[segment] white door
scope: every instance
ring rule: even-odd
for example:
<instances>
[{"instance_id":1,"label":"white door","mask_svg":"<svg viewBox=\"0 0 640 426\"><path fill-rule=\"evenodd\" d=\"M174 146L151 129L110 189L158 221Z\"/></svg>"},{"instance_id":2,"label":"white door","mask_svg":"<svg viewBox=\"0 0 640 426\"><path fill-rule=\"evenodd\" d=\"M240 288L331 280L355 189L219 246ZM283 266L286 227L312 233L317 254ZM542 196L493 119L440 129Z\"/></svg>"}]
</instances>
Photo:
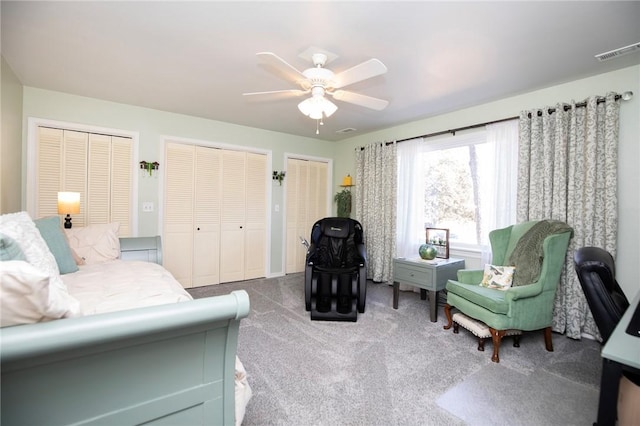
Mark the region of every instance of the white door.
<instances>
[{"instance_id":1,"label":"white door","mask_svg":"<svg viewBox=\"0 0 640 426\"><path fill-rule=\"evenodd\" d=\"M223 155L223 173L221 228L220 269L220 282L228 282L256 278L265 276L266 268L266 187L267 183L266 166L266 155L254 153L224 150Z\"/></svg>"},{"instance_id":2,"label":"white door","mask_svg":"<svg viewBox=\"0 0 640 426\"><path fill-rule=\"evenodd\" d=\"M77 227L114 222L120 223L119 236L124 237L131 235L131 220L133 177L133 143L132 138L45 127L38 127L38 135L36 151L36 201L34 214L36 218L57 215L57 191L70 191L80 193L80 213L72 215L73 225Z\"/></svg>"},{"instance_id":3,"label":"white door","mask_svg":"<svg viewBox=\"0 0 640 426\"><path fill-rule=\"evenodd\" d=\"M163 242L163 264L185 288L192 288L194 235L193 231L194 219L193 208L194 202L195 146L176 143L167 143L165 149L165 159L164 174L165 178L163 211L164 215Z\"/></svg>"},{"instance_id":4,"label":"white door","mask_svg":"<svg viewBox=\"0 0 640 426\"><path fill-rule=\"evenodd\" d=\"M247 153L246 160L246 217L244 248L244 259L245 263L244 274L244 279L252 279L266 276L266 239L267 226L266 222L267 190L268 181L266 155L253 153Z\"/></svg>"},{"instance_id":5,"label":"white door","mask_svg":"<svg viewBox=\"0 0 640 426\"><path fill-rule=\"evenodd\" d=\"M246 152L225 150L223 154L223 170L224 182L222 190L221 240L220 263L220 278L221 282L244 280L245 253L244 228L246 224Z\"/></svg>"},{"instance_id":6,"label":"white door","mask_svg":"<svg viewBox=\"0 0 640 426\"><path fill-rule=\"evenodd\" d=\"M184 287L202 286L265 276L266 242L266 155L168 142L166 146L165 188L163 249L165 266Z\"/></svg>"},{"instance_id":7,"label":"white door","mask_svg":"<svg viewBox=\"0 0 640 426\"><path fill-rule=\"evenodd\" d=\"M311 228L316 221L328 215L330 209L327 202L328 194L328 166L327 162L305 160L289 158L287 162L287 189L286 212L286 262L285 273L303 272L307 249L301 244L300 237L309 240Z\"/></svg>"},{"instance_id":8,"label":"white door","mask_svg":"<svg viewBox=\"0 0 640 426\"><path fill-rule=\"evenodd\" d=\"M195 172L195 182L194 186L195 194L193 210L194 214L193 286L200 286L216 284L220 283L220 199L222 184L221 178L222 174L222 157L221 150L212 148L196 147Z\"/></svg>"}]
</instances>

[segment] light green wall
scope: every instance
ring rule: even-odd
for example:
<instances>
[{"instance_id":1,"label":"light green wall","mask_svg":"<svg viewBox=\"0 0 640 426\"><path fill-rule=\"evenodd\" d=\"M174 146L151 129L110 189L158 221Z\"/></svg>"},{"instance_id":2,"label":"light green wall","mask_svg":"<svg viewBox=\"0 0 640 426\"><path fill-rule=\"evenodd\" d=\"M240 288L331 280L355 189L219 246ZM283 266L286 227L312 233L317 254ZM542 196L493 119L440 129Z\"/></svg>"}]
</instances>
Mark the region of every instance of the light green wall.
<instances>
[{"instance_id":1,"label":"light green wall","mask_svg":"<svg viewBox=\"0 0 640 426\"><path fill-rule=\"evenodd\" d=\"M640 289L640 285L637 276L637 269L640 264L640 174L638 165L640 164L640 65L555 86L461 110L356 137L340 142L336 148L334 168L335 177L354 172L355 148L375 142L397 140L519 115L520 111L554 105L559 102L567 102L573 99L581 101L592 95L603 95L610 91L621 93L627 91L631 91L635 94L631 100L622 102L620 114L619 165L619 225L617 265L618 281L628 297L633 298ZM357 218L358 211L353 216Z\"/></svg>"},{"instance_id":2,"label":"light green wall","mask_svg":"<svg viewBox=\"0 0 640 426\"><path fill-rule=\"evenodd\" d=\"M635 278L637 266L640 262L639 244L640 236L640 183L638 168L640 161L640 65L563 84L457 111L333 143L244 127L204 119L31 88L24 87L24 109L23 140L26 145L26 117L36 117L140 132L139 159L159 159L161 135L169 135L221 143L241 145L272 150L274 170L284 170L284 153L290 153L334 159L334 190L338 189L341 178L348 173L354 175L354 149L372 142L407 138L419 135L518 115L520 111L572 100L580 101L593 94L604 94L609 91L622 92L630 90L636 93L632 100L622 103L620 121L619 172L619 239L617 264L619 281L628 297L634 297L640 287ZM283 202L282 188L276 184L272 187L271 256L271 274L282 273L283 238L282 208L277 214L272 207ZM159 229L157 213L145 217L139 208L139 235L155 235ZM139 201L158 201L158 185L151 180L140 185ZM26 169L23 158L23 183ZM4 141L4 118L3 114L3 145ZM6 82L3 74L3 91ZM22 209L26 199L23 195Z\"/></svg>"},{"instance_id":3,"label":"light green wall","mask_svg":"<svg viewBox=\"0 0 640 426\"><path fill-rule=\"evenodd\" d=\"M209 142L215 144L237 145L271 151L273 170L284 170L285 153L323 158L334 158L335 143L246 127L206 119L72 95L29 87L24 87L24 109L23 142L26 147L28 118L46 119L135 132L139 134L139 160L155 161L161 158L163 137L170 136ZM138 208L138 235L147 236L162 233L159 221L160 179L139 179ZM283 274L283 187L272 181L270 270L272 275ZM23 208L26 208L26 157L23 162ZM142 212L142 202L153 201L155 208L153 213ZM281 207L278 212L274 211L276 203Z\"/></svg>"},{"instance_id":4,"label":"light green wall","mask_svg":"<svg viewBox=\"0 0 640 426\"><path fill-rule=\"evenodd\" d=\"M9 213L21 211L21 175L22 153L22 119L23 87L18 79L3 57L1 57L1 129L0 158L0 213Z\"/></svg>"}]
</instances>

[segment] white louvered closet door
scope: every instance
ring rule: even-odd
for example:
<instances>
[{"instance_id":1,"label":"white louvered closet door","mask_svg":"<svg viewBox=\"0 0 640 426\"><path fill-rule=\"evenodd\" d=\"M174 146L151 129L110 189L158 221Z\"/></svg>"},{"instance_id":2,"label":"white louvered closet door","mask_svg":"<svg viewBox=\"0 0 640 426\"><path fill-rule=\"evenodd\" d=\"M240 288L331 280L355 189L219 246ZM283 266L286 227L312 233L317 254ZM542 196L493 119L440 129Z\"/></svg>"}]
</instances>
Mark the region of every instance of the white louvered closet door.
<instances>
[{"instance_id":1,"label":"white louvered closet door","mask_svg":"<svg viewBox=\"0 0 640 426\"><path fill-rule=\"evenodd\" d=\"M309 174L307 200L309 206L307 218L307 233L309 233L314 223L318 220L325 217L329 214L327 201L328 195L328 164L324 162L309 161Z\"/></svg>"},{"instance_id":2,"label":"white louvered closet door","mask_svg":"<svg viewBox=\"0 0 640 426\"><path fill-rule=\"evenodd\" d=\"M328 194L328 164L324 162L295 159L287 159L287 192L286 221L287 227L286 240L287 244L286 267L286 273L304 272L306 249L300 242L300 236L309 240L311 228L316 221L327 216L329 211L327 202Z\"/></svg>"},{"instance_id":3,"label":"white louvered closet door","mask_svg":"<svg viewBox=\"0 0 640 426\"><path fill-rule=\"evenodd\" d=\"M245 251L245 257L244 279L253 279L265 276L266 266L266 212L267 198L266 200L267 184L266 171L267 164L265 155L253 153L246 153L246 215L244 243Z\"/></svg>"},{"instance_id":4,"label":"white louvered closet door","mask_svg":"<svg viewBox=\"0 0 640 426\"><path fill-rule=\"evenodd\" d=\"M163 249L165 266L184 287L202 286L265 276L266 266L266 155L204 147L168 142L165 149L165 188Z\"/></svg>"},{"instance_id":5,"label":"white louvered closet door","mask_svg":"<svg viewBox=\"0 0 640 426\"><path fill-rule=\"evenodd\" d=\"M194 193L193 189L195 161L195 146L175 143L167 143L165 147L165 162L164 173L165 179L164 198L163 255L163 264L186 289L193 286L192 282L193 270L193 216Z\"/></svg>"},{"instance_id":6,"label":"white louvered closet door","mask_svg":"<svg viewBox=\"0 0 640 426\"><path fill-rule=\"evenodd\" d=\"M120 222L119 236L131 236L131 194L133 186L132 174L133 160L133 143L131 138L43 127L39 127L38 132L36 168L36 193L35 218L57 215L57 191L80 192L80 213L72 215L74 226L79 227L88 225L115 222Z\"/></svg>"},{"instance_id":7,"label":"white louvered closet door","mask_svg":"<svg viewBox=\"0 0 640 426\"><path fill-rule=\"evenodd\" d=\"M86 176L88 147L87 143L88 137L87 133L40 127L37 153L36 188L37 193L36 218L57 215L57 192L62 191L80 192L81 196L81 209L79 214L73 215L73 225L82 226L86 225L85 216L87 189Z\"/></svg>"},{"instance_id":8,"label":"white louvered closet door","mask_svg":"<svg viewBox=\"0 0 640 426\"><path fill-rule=\"evenodd\" d=\"M286 221L287 225L286 238L286 273L292 273L304 271L304 266L306 250L300 241L300 236L309 240L310 229L304 229L305 224L300 222L300 215L306 216L306 196L305 192L308 169L304 160L293 159L289 159L287 163L287 180Z\"/></svg>"},{"instance_id":9,"label":"white louvered closet door","mask_svg":"<svg viewBox=\"0 0 640 426\"><path fill-rule=\"evenodd\" d=\"M57 215L57 192L62 190L62 178L61 173L63 153L63 130L57 129L38 127L38 136L36 168L36 195L35 218Z\"/></svg>"},{"instance_id":10,"label":"white louvered closet door","mask_svg":"<svg viewBox=\"0 0 640 426\"><path fill-rule=\"evenodd\" d=\"M111 158L111 137L106 135L91 134L89 137L89 149L90 153L88 161L88 191L91 195L90 199L87 199L86 206L86 213L89 223L110 223L110 194L111 186L110 177L112 173L111 168L112 163Z\"/></svg>"},{"instance_id":11,"label":"white louvered closet door","mask_svg":"<svg viewBox=\"0 0 640 426\"><path fill-rule=\"evenodd\" d=\"M266 175L266 155L255 153L223 150L223 180L221 204L221 237L220 260L220 282L227 282L264 277L266 270L266 186L268 181Z\"/></svg>"},{"instance_id":12,"label":"white louvered closet door","mask_svg":"<svg viewBox=\"0 0 640 426\"><path fill-rule=\"evenodd\" d=\"M80 227L93 223L87 216L87 203L91 194L88 190L87 174L88 170L88 160L90 151L88 143L89 137L89 133L64 130L62 160L63 167L61 167L62 178L60 191L79 192L81 201L80 208L80 213L73 215L73 226Z\"/></svg>"},{"instance_id":13,"label":"white louvered closet door","mask_svg":"<svg viewBox=\"0 0 640 426\"><path fill-rule=\"evenodd\" d=\"M194 218L193 286L200 286L216 284L220 283L220 218L221 214L220 201L222 182L222 157L221 150L217 149L201 147L195 147L195 181L194 185L195 195L193 208Z\"/></svg>"},{"instance_id":14,"label":"white louvered closet door","mask_svg":"<svg viewBox=\"0 0 640 426\"><path fill-rule=\"evenodd\" d=\"M101 224L115 222L119 222L119 237L125 237L131 236L131 223L130 219L131 205L131 194L133 186L132 175L132 167L133 145L130 138L98 134L88 134L88 158L86 164L87 188L85 200L86 211L84 215L87 224ZM78 171L78 178L83 173Z\"/></svg>"},{"instance_id":15,"label":"white louvered closet door","mask_svg":"<svg viewBox=\"0 0 640 426\"><path fill-rule=\"evenodd\" d=\"M110 215L109 222L120 222L119 236L126 237L132 235L131 211L133 206L132 196L133 182L133 170L132 166L133 152L133 144L131 138L111 136L111 170L112 172L110 182L110 202L109 207Z\"/></svg>"},{"instance_id":16,"label":"white louvered closet door","mask_svg":"<svg viewBox=\"0 0 640 426\"><path fill-rule=\"evenodd\" d=\"M221 282L244 280L245 252L245 245L244 240L246 220L246 152L223 150L223 170L224 182L222 190L221 240L220 275Z\"/></svg>"},{"instance_id":17,"label":"white louvered closet door","mask_svg":"<svg viewBox=\"0 0 640 426\"><path fill-rule=\"evenodd\" d=\"M296 195L298 202L296 203L295 218L296 216L295 225L296 228L294 241L301 236L309 239L311 229L308 225L308 203L309 170L308 161L300 161L299 165L298 174L297 190ZM297 252L295 271L299 272L304 270L304 263L306 255L306 251L299 243L295 248Z\"/></svg>"}]
</instances>

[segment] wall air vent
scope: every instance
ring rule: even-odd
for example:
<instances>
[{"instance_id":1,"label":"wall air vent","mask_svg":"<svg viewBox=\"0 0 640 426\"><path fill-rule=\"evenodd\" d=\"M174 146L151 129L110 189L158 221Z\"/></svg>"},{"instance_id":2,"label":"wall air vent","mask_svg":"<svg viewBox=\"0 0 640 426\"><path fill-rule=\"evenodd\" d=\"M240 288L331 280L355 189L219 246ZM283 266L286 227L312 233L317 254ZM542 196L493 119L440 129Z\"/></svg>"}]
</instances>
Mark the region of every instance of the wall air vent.
<instances>
[{"instance_id":1,"label":"wall air vent","mask_svg":"<svg viewBox=\"0 0 640 426\"><path fill-rule=\"evenodd\" d=\"M353 132L357 130L354 128L343 128L345 129L337 130L336 133L339 133L343 134Z\"/></svg>"},{"instance_id":2,"label":"wall air vent","mask_svg":"<svg viewBox=\"0 0 640 426\"><path fill-rule=\"evenodd\" d=\"M595 55L595 57L601 62L616 58L624 55L636 52L640 52L640 43L636 43L631 45L610 51Z\"/></svg>"}]
</instances>

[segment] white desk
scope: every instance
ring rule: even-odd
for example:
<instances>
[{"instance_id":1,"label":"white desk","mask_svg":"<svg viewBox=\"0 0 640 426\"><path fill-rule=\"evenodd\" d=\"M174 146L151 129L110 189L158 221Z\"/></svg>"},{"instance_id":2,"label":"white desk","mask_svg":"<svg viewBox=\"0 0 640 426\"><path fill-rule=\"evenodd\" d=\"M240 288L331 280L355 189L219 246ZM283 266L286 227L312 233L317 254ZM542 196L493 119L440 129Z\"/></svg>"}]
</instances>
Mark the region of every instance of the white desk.
<instances>
[{"instance_id":1,"label":"white desk","mask_svg":"<svg viewBox=\"0 0 640 426\"><path fill-rule=\"evenodd\" d=\"M640 337L629 335L626 331L632 316L640 301L640 292L626 311L607 342L603 348L601 353L603 361L597 422L598 426L615 425L619 383L622 372L626 370L640 374Z\"/></svg>"}]
</instances>

